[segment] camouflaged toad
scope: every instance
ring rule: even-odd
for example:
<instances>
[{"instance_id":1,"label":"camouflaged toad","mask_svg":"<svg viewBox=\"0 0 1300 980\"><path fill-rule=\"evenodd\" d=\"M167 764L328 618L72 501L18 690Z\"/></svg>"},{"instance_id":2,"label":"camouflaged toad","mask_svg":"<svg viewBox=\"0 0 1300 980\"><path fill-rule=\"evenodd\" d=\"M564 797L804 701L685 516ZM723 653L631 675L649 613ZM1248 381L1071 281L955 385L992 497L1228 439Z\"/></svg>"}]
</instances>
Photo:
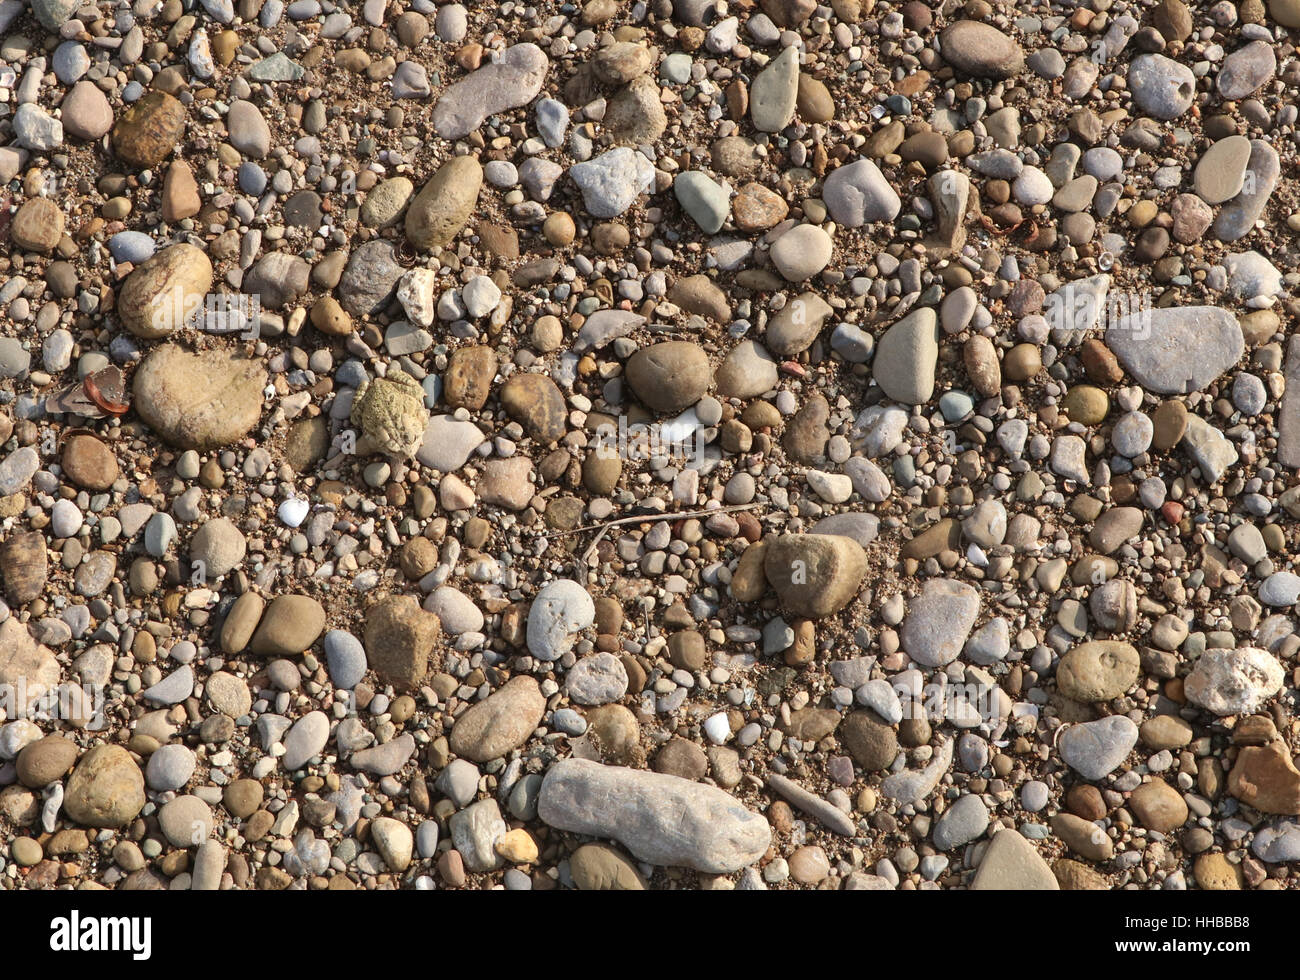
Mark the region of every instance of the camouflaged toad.
<instances>
[{"instance_id":1,"label":"camouflaged toad","mask_svg":"<svg viewBox=\"0 0 1300 980\"><path fill-rule=\"evenodd\" d=\"M391 370L386 376L363 382L356 392L350 416L351 423L360 429L377 450L395 455L410 457L419 449L430 415L424 404L425 392L416 380L401 370Z\"/></svg>"}]
</instances>

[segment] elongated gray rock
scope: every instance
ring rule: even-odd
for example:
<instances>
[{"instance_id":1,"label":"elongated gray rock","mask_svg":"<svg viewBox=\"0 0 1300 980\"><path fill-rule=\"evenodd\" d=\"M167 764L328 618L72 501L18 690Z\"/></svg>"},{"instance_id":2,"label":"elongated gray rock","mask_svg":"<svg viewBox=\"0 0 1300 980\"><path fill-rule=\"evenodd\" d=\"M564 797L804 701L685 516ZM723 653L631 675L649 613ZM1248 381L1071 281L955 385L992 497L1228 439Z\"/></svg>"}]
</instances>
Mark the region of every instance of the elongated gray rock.
<instances>
[{"instance_id":1,"label":"elongated gray rock","mask_svg":"<svg viewBox=\"0 0 1300 980\"><path fill-rule=\"evenodd\" d=\"M757 861L769 847L771 834L767 821L718 788L672 775L604 765L582 759L567 759L554 764L544 778L538 802L538 814L545 823L559 830L616 840L639 859L653 865L689 867L705 873L720 874L735 872Z\"/></svg>"},{"instance_id":2,"label":"elongated gray rock","mask_svg":"<svg viewBox=\"0 0 1300 980\"><path fill-rule=\"evenodd\" d=\"M902 804L917 803L927 797L935 788L952 763L954 740L949 738L935 754L929 764L920 770L908 770L892 774L884 779L879 789L883 795Z\"/></svg>"},{"instance_id":3,"label":"elongated gray rock","mask_svg":"<svg viewBox=\"0 0 1300 980\"><path fill-rule=\"evenodd\" d=\"M314 756L319 754L324 748L328 740L330 725L329 718L322 711L311 711L296 722L283 739L285 751L281 761L286 771L291 772L301 768Z\"/></svg>"},{"instance_id":4,"label":"elongated gray rock","mask_svg":"<svg viewBox=\"0 0 1300 980\"><path fill-rule=\"evenodd\" d=\"M1238 461L1239 455L1232 443L1218 428L1196 415L1189 415L1187 422L1187 428L1182 441L1183 446L1200 470L1204 483L1212 485L1220 480L1230 467Z\"/></svg>"},{"instance_id":5,"label":"elongated gray rock","mask_svg":"<svg viewBox=\"0 0 1300 980\"><path fill-rule=\"evenodd\" d=\"M1277 61L1271 44L1261 40L1256 40L1229 54L1224 60L1216 80L1217 87L1224 100L1240 100L1252 94L1273 77L1276 71Z\"/></svg>"},{"instance_id":6,"label":"elongated gray rock","mask_svg":"<svg viewBox=\"0 0 1300 980\"><path fill-rule=\"evenodd\" d=\"M750 111L755 128L762 132L775 133L785 128L791 121L795 112L799 74L798 47L793 45L786 48L766 67L758 74L753 83L750 98Z\"/></svg>"},{"instance_id":7,"label":"elongated gray rock","mask_svg":"<svg viewBox=\"0 0 1300 980\"><path fill-rule=\"evenodd\" d=\"M616 339L626 336L646 322L646 318L632 311L613 309L595 311L588 317L574 339L572 346L575 352L582 353L603 348Z\"/></svg>"},{"instance_id":8,"label":"elongated gray rock","mask_svg":"<svg viewBox=\"0 0 1300 980\"><path fill-rule=\"evenodd\" d=\"M767 785L788 802L804 813L815 818L829 829L842 836L850 837L855 834L856 828L852 819L830 803L791 780L779 774L768 774Z\"/></svg>"},{"instance_id":9,"label":"elongated gray rock","mask_svg":"<svg viewBox=\"0 0 1300 980\"><path fill-rule=\"evenodd\" d=\"M1286 388L1281 401L1278 421L1279 433L1277 455L1278 462L1283 466L1291 468L1300 467L1300 336L1292 336L1288 343L1285 367Z\"/></svg>"},{"instance_id":10,"label":"elongated gray rock","mask_svg":"<svg viewBox=\"0 0 1300 980\"><path fill-rule=\"evenodd\" d=\"M938 353L938 326L936 313L932 308L924 307L915 310L891 326L879 342L873 363L873 378L890 399L910 405L919 405L929 400L934 393L936 368Z\"/></svg>"},{"instance_id":11,"label":"elongated gray rock","mask_svg":"<svg viewBox=\"0 0 1300 980\"><path fill-rule=\"evenodd\" d=\"M457 718L450 735L450 746L457 755L478 762L485 762L505 755L526 741L540 722L547 704L533 677L519 674L484 700L476 703Z\"/></svg>"},{"instance_id":12,"label":"elongated gray rock","mask_svg":"<svg viewBox=\"0 0 1300 980\"><path fill-rule=\"evenodd\" d=\"M499 61L484 65L446 90L439 99L433 111L433 124L439 135L448 139L460 139L477 130L489 116L527 104L538 94L546 75L549 62L544 52L533 43L521 43L508 48Z\"/></svg>"},{"instance_id":13,"label":"elongated gray rock","mask_svg":"<svg viewBox=\"0 0 1300 980\"><path fill-rule=\"evenodd\" d=\"M1250 156L1246 166L1246 177L1241 192L1223 206L1212 228L1212 236L1224 242L1233 242L1245 236L1253 229L1255 221L1259 218L1276 186L1280 175L1280 160L1277 153L1270 144L1262 140L1252 140Z\"/></svg>"},{"instance_id":14,"label":"elongated gray rock","mask_svg":"<svg viewBox=\"0 0 1300 980\"><path fill-rule=\"evenodd\" d=\"M1211 306L1193 306L1143 310L1129 313L1109 325L1105 340L1125 368L1144 389L1157 394L1184 394L1203 389L1235 364L1244 351L1244 338L1237 318L1227 310Z\"/></svg>"}]
</instances>

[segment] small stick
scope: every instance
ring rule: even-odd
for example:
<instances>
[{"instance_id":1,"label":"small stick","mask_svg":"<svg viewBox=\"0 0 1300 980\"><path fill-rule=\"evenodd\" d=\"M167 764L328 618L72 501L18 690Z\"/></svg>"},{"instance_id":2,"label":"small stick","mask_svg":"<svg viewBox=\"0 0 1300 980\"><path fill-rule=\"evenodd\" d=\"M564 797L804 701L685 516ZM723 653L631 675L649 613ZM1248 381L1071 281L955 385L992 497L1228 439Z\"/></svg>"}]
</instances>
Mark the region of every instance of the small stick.
<instances>
[{"instance_id":1,"label":"small stick","mask_svg":"<svg viewBox=\"0 0 1300 980\"><path fill-rule=\"evenodd\" d=\"M589 558L611 528L622 525L664 519L687 519L752 509L758 505L756 501L746 504L730 505L722 507L661 515L640 515L622 518L600 524L581 527L560 532L555 536L559 537L595 530L600 531L578 560L585 574Z\"/></svg>"},{"instance_id":2,"label":"small stick","mask_svg":"<svg viewBox=\"0 0 1300 980\"><path fill-rule=\"evenodd\" d=\"M746 504L729 505L721 507L674 513L636 515L610 521L602 524L594 524L557 532L553 536L560 537L599 529L604 530L616 526L633 523L653 522L659 520L677 520L752 509L758 506L757 501Z\"/></svg>"}]
</instances>

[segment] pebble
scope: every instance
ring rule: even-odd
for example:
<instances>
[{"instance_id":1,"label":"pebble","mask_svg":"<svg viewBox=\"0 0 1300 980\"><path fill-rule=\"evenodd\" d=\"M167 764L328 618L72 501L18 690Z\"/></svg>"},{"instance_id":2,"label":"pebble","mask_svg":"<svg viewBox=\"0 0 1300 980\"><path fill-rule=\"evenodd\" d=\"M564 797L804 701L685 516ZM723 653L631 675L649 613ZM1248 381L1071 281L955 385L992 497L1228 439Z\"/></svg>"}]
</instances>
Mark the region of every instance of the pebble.
<instances>
[{"instance_id":1,"label":"pebble","mask_svg":"<svg viewBox=\"0 0 1300 980\"><path fill-rule=\"evenodd\" d=\"M623 214L641 194L648 190L654 179L654 168L647 159L628 147L617 147L591 160L578 163L569 169L568 175L581 192L586 210L595 218L615 218Z\"/></svg>"},{"instance_id":2,"label":"pebble","mask_svg":"<svg viewBox=\"0 0 1300 980\"><path fill-rule=\"evenodd\" d=\"M972 890L1022 891L1041 890L1059 890L1060 886L1050 868L1034 846L1015 830L1003 829L994 835L985 851L971 885Z\"/></svg>"},{"instance_id":3,"label":"pebble","mask_svg":"<svg viewBox=\"0 0 1300 980\"><path fill-rule=\"evenodd\" d=\"M858 592L866 572L866 557L861 545L852 539L837 535L806 535L784 534L768 544L763 556L763 573L776 592L783 608L795 615L816 619L831 615L844 607Z\"/></svg>"},{"instance_id":4,"label":"pebble","mask_svg":"<svg viewBox=\"0 0 1300 980\"><path fill-rule=\"evenodd\" d=\"M760 132L777 133L789 126L795 112L800 74L798 49L788 46L755 77L750 94L750 112L754 127Z\"/></svg>"},{"instance_id":5,"label":"pebble","mask_svg":"<svg viewBox=\"0 0 1300 980\"><path fill-rule=\"evenodd\" d=\"M705 233L714 234L720 230L729 213L729 187L713 180L705 173L698 171L689 171L679 174L674 181L674 193L681 206ZM609 217L614 215L598 214L597 216Z\"/></svg>"},{"instance_id":6,"label":"pebble","mask_svg":"<svg viewBox=\"0 0 1300 980\"><path fill-rule=\"evenodd\" d=\"M1208 205L1220 204L1233 198L1242 190L1251 149L1250 141L1244 137L1234 135L1215 142L1202 156L1195 167L1193 179L1196 192Z\"/></svg>"},{"instance_id":7,"label":"pebble","mask_svg":"<svg viewBox=\"0 0 1300 980\"><path fill-rule=\"evenodd\" d=\"M545 701L532 677L520 676L512 679L483 701L473 706L457 719L450 735L450 745L457 754L477 762L485 762L505 755L528 739L540 721L545 708Z\"/></svg>"},{"instance_id":8,"label":"pebble","mask_svg":"<svg viewBox=\"0 0 1300 980\"><path fill-rule=\"evenodd\" d=\"M1137 108L1143 113L1159 120L1171 120L1183 115L1191 107L1196 91L1195 78L1190 68L1163 55L1147 53L1137 56L1130 63L1126 82Z\"/></svg>"},{"instance_id":9,"label":"pebble","mask_svg":"<svg viewBox=\"0 0 1300 980\"><path fill-rule=\"evenodd\" d=\"M873 378L889 398L915 406L928 401L933 394L938 347L937 319L933 310L927 308L914 311L890 327L878 343L872 366Z\"/></svg>"},{"instance_id":10,"label":"pebble","mask_svg":"<svg viewBox=\"0 0 1300 980\"><path fill-rule=\"evenodd\" d=\"M66 134L78 139L92 141L100 139L113 128L114 116L110 103L100 88L92 82L82 80L72 85L62 102L60 118Z\"/></svg>"},{"instance_id":11,"label":"pebble","mask_svg":"<svg viewBox=\"0 0 1300 980\"><path fill-rule=\"evenodd\" d=\"M895 220L901 210L901 199L874 162L867 159L860 159L852 163L839 167L827 177L823 191L823 197L832 219L844 227L855 228L870 223Z\"/></svg>"},{"instance_id":12,"label":"pebble","mask_svg":"<svg viewBox=\"0 0 1300 980\"><path fill-rule=\"evenodd\" d=\"M986 78L1010 78L1023 71L1025 64L1023 52L1014 40L992 26L975 20L958 20L940 33L940 44L944 60L964 75Z\"/></svg>"},{"instance_id":13,"label":"pebble","mask_svg":"<svg viewBox=\"0 0 1300 980\"><path fill-rule=\"evenodd\" d=\"M1129 644L1116 641L1095 641L1078 645L1062 657L1057 669L1057 684L1062 693L1075 700L1085 702L1107 701L1121 696L1135 684L1140 674L1140 661L1137 651Z\"/></svg>"},{"instance_id":14,"label":"pebble","mask_svg":"<svg viewBox=\"0 0 1300 980\"><path fill-rule=\"evenodd\" d=\"M1116 715L1094 721L1076 724L1065 729L1056 741L1063 761L1086 779L1096 781L1108 775L1121 765L1136 743L1138 736L1137 726L1126 716Z\"/></svg>"},{"instance_id":15,"label":"pebble","mask_svg":"<svg viewBox=\"0 0 1300 980\"><path fill-rule=\"evenodd\" d=\"M100 828L120 828L131 822L146 804L144 775L126 750L119 746L103 744L92 748L82 755L66 785L64 799L64 809L69 818L85 826Z\"/></svg>"},{"instance_id":16,"label":"pebble","mask_svg":"<svg viewBox=\"0 0 1300 980\"><path fill-rule=\"evenodd\" d=\"M1185 682L1185 691L1189 700L1214 714L1222 716L1251 713L1281 689L1283 681L1282 667L1271 654L1259 648L1247 646L1231 650L1209 650L1197 659Z\"/></svg>"},{"instance_id":17,"label":"pebble","mask_svg":"<svg viewBox=\"0 0 1300 980\"><path fill-rule=\"evenodd\" d=\"M190 749L182 745L165 745L156 750L149 758L145 771L146 781L150 789L163 792L180 790L188 783L196 768L196 756Z\"/></svg>"},{"instance_id":18,"label":"pebble","mask_svg":"<svg viewBox=\"0 0 1300 980\"><path fill-rule=\"evenodd\" d=\"M920 595L911 601L899 637L908 656L916 662L929 667L942 667L953 661L960 653L979 613L979 596L969 585L952 580L936 579L926 583Z\"/></svg>"},{"instance_id":19,"label":"pebble","mask_svg":"<svg viewBox=\"0 0 1300 980\"><path fill-rule=\"evenodd\" d=\"M829 235L820 227L805 224L796 227L780 237L773 245L770 252L773 263L784 278L791 282L801 282L818 274L830 264L834 244Z\"/></svg>"},{"instance_id":20,"label":"pebble","mask_svg":"<svg viewBox=\"0 0 1300 980\"><path fill-rule=\"evenodd\" d=\"M1254 40L1226 56L1216 78L1216 85L1221 96L1226 100L1239 100L1250 96L1274 76L1277 66L1276 58L1272 45L1265 40Z\"/></svg>"},{"instance_id":21,"label":"pebble","mask_svg":"<svg viewBox=\"0 0 1300 980\"><path fill-rule=\"evenodd\" d=\"M989 825L990 816L986 806L978 796L966 795L956 800L950 808L945 811L935 824L933 835L935 846L944 851L953 850L981 837Z\"/></svg>"},{"instance_id":22,"label":"pebble","mask_svg":"<svg viewBox=\"0 0 1300 980\"><path fill-rule=\"evenodd\" d=\"M483 169L473 157L455 157L442 165L414 198L407 207L404 226L407 239L417 248L426 249L448 245L465 225L477 202L483 178Z\"/></svg>"},{"instance_id":23,"label":"pebble","mask_svg":"<svg viewBox=\"0 0 1300 980\"><path fill-rule=\"evenodd\" d=\"M302 768L314 757L320 755L328 740L330 729L329 719L323 712L313 711L306 714L296 721L283 738L284 753L281 757L281 762L286 771L292 772Z\"/></svg>"}]
</instances>

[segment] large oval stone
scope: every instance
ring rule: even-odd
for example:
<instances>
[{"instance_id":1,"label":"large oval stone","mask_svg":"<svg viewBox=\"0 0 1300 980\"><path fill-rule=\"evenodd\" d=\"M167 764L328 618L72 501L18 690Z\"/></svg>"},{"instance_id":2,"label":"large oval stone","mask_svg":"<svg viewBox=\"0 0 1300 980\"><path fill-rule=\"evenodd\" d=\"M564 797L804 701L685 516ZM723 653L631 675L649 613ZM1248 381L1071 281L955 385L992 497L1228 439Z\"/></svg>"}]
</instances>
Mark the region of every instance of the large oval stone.
<instances>
[{"instance_id":1,"label":"large oval stone","mask_svg":"<svg viewBox=\"0 0 1300 980\"><path fill-rule=\"evenodd\" d=\"M468 156L454 158L443 165L426 184L408 207L405 222L405 233L410 242L418 248L425 249L448 244L465 225L474 209L483 178L483 169L475 158Z\"/></svg>"},{"instance_id":2,"label":"large oval stone","mask_svg":"<svg viewBox=\"0 0 1300 980\"><path fill-rule=\"evenodd\" d=\"M450 747L457 755L475 762L484 762L501 757L525 743L540 722L546 706L546 700L542 695L536 681L531 676L521 675L513 678L501 688L468 709L455 721L450 738Z\"/></svg>"},{"instance_id":3,"label":"large oval stone","mask_svg":"<svg viewBox=\"0 0 1300 980\"><path fill-rule=\"evenodd\" d=\"M140 812L146 802L144 777L139 767L124 748L114 745L97 745L84 754L68 781L64 801L64 810L72 820L89 827L114 828L125 826Z\"/></svg>"},{"instance_id":4,"label":"large oval stone","mask_svg":"<svg viewBox=\"0 0 1300 980\"><path fill-rule=\"evenodd\" d=\"M697 402L708 390L712 374L707 356L697 344L687 341L668 341L639 350L629 360L627 366L627 379L637 398L650 408L664 412L680 411Z\"/></svg>"},{"instance_id":5,"label":"large oval stone","mask_svg":"<svg viewBox=\"0 0 1300 980\"><path fill-rule=\"evenodd\" d=\"M1093 641L1076 646L1063 656L1057 668L1057 685L1061 693L1074 700L1082 702L1096 702L1107 701L1120 696L1137 682L1140 672L1140 661L1138 651L1129 644L1116 641Z\"/></svg>"},{"instance_id":6,"label":"large oval stone","mask_svg":"<svg viewBox=\"0 0 1300 980\"><path fill-rule=\"evenodd\" d=\"M187 323L202 308L213 281L213 268L207 255L200 249L187 243L180 243L164 249L142 263L128 276L116 303L117 315L123 326L135 336L145 339L158 339L168 336Z\"/></svg>"},{"instance_id":7,"label":"large oval stone","mask_svg":"<svg viewBox=\"0 0 1300 980\"><path fill-rule=\"evenodd\" d=\"M816 619L831 615L847 606L859 590L866 572L866 554L854 539L837 535L809 534L783 534L766 547L763 558L765 577L777 592L783 608L793 615Z\"/></svg>"},{"instance_id":8,"label":"large oval stone","mask_svg":"<svg viewBox=\"0 0 1300 980\"><path fill-rule=\"evenodd\" d=\"M175 345L167 345L153 350L136 372L133 384L134 406L146 423L166 441L182 448L204 450L227 445L243 437L260 420L267 374L259 362L234 356L233 352L217 349L190 353Z\"/></svg>"},{"instance_id":9,"label":"large oval stone","mask_svg":"<svg viewBox=\"0 0 1300 980\"><path fill-rule=\"evenodd\" d=\"M156 166L169 156L181 141L187 116L184 105L172 95L160 90L152 90L125 111L114 126L112 136L114 149L119 158L132 165L142 169Z\"/></svg>"}]
</instances>

